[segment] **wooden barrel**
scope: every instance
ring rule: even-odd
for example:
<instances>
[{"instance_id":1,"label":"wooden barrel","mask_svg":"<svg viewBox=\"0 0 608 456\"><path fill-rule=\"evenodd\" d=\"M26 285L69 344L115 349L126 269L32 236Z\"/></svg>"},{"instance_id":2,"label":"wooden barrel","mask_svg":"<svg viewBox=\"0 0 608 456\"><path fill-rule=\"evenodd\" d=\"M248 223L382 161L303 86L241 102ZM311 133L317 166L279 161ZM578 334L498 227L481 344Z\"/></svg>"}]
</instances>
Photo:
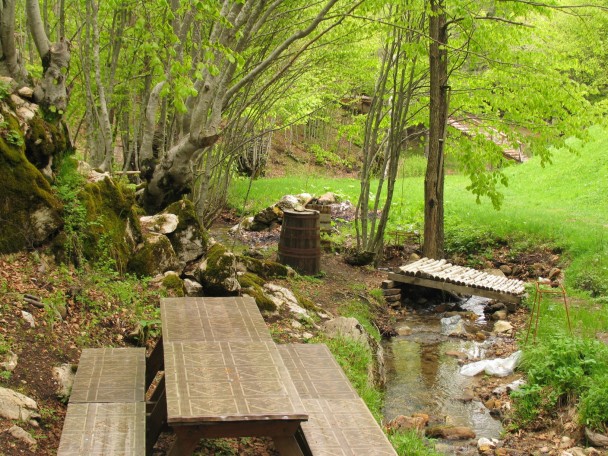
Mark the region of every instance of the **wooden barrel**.
<instances>
[{"instance_id":1,"label":"wooden barrel","mask_svg":"<svg viewBox=\"0 0 608 456\"><path fill-rule=\"evenodd\" d=\"M319 211L320 215L320 232L331 232L331 206L327 205L313 204L305 205L307 209Z\"/></svg>"},{"instance_id":2,"label":"wooden barrel","mask_svg":"<svg viewBox=\"0 0 608 456\"><path fill-rule=\"evenodd\" d=\"M320 237L319 212L310 210L300 212L289 210L284 211L283 220L278 249L278 261L283 264L288 265L292 267L301 274L308 275L313 275L320 272L320 256L321 258Z\"/></svg>"}]
</instances>

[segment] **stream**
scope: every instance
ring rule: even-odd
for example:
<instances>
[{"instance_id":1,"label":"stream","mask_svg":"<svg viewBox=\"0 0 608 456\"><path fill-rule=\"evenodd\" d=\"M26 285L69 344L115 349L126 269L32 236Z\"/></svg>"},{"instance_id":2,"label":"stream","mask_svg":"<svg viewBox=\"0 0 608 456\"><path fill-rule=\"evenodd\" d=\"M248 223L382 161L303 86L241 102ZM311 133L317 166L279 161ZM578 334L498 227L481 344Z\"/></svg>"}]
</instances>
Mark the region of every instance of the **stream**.
<instances>
[{"instance_id":1,"label":"stream","mask_svg":"<svg viewBox=\"0 0 608 456\"><path fill-rule=\"evenodd\" d=\"M457 358L446 354L446 352L462 352L471 360L484 359L486 350L493 342L491 338L482 342L464 340L456 337L449 337L441 334L441 314L426 312L417 314L411 313L397 323L396 327L408 326L410 335L396 336L384 343L387 378L385 397L384 417L387 422L400 415L410 416L414 413L424 413L430 416L430 424L444 424L470 427L478 437L499 438L502 430L501 422L491 416L488 410L480 401L472 398L472 390L476 382L475 377L465 377L459 373L461 367ZM486 329L487 323L484 318L483 308L488 299L477 297L473 297L459 305L462 309L475 313L478 318L474 323L479 330ZM471 446L464 442L441 441L437 449L447 454L477 454L476 445Z\"/></svg>"}]
</instances>

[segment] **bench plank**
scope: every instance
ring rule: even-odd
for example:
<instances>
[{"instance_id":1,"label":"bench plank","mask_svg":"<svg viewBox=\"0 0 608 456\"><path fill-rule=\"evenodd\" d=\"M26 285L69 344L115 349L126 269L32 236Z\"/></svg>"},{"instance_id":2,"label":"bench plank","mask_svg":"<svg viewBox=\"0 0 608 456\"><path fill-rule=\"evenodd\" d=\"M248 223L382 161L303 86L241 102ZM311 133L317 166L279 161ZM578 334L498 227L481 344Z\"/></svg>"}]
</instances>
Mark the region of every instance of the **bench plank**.
<instances>
[{"instance_id":1,"label":"bench plank","mask_svg":"<svg viewBox=\"0 0 608 456\"><path fill-rule=\"evenodd\" d=\"M80 359L69 403L100 403L141 402L145 400L145 348L100 348L98 349L84 349Z\"/></svg>"},{"instance_id":2,"label":"bench plank","mask_svg":"<svg viewBox=\"0 0 608 456\"><path fill-rule=\"evenodd\" d=\"M145 402L135 402L133 403L69 403L57 456L145 456Z\"/></svg>"},{"instance_id":3,"label":"bench plank","mask_svg":"<svg viewBox=\"0 0 608 456\"><path fill-rule=\"evenodd\" d=\"M393 456L397 454L367 407L350 384L346 376L325 344L285 344L278 347L309 416L308 422L302 422L301 427L310 450L314 456L343 456L350 455Z\"/></svg>"}]
</instances>

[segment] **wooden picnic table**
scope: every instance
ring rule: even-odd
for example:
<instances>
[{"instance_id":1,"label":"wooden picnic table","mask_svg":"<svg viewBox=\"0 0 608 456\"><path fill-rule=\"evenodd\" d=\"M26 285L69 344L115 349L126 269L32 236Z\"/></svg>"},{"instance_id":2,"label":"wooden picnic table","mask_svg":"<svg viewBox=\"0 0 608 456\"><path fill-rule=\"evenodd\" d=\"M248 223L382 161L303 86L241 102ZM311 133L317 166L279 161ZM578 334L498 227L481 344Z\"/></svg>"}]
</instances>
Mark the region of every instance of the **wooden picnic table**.
<instances>
[{"instance_id":1,"label":"wooden picnic table","mask_svg":"<svg viewBox=\"0 0 608 456\"><path fill-rule=\"evenodd\" d=\"M161 300L161 308L167 407L167 422L175 431L177 438L170 455L190 456L201 438L270 436L281 453L287 455L302 455L301 450L294 437L301 422L307 420L307 414L281 356L253 299L248 297L227 298L167 298Z\"/></svg>"}]
</instances>

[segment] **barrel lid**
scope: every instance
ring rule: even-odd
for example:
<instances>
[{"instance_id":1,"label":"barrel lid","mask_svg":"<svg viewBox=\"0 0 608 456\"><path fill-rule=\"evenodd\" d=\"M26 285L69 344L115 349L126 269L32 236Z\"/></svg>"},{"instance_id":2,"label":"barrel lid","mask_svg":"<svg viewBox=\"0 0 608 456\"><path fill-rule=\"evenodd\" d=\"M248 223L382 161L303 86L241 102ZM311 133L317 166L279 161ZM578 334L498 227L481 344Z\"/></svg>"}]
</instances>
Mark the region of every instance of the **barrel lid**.
<instances>
[{"instance_id":1,"label":"barrel lid","mask_svg":"<svg viewBox=\"0 0 608 456\"><path fill-rule=\"evenodd\" d=\"M312 215L320 213L318 212L320 211L312 210L308 209L299 211L291 209L287 209L283 211L284 214L295 215L299 215L308 216Z\"/></svg>"}]
</instances>

